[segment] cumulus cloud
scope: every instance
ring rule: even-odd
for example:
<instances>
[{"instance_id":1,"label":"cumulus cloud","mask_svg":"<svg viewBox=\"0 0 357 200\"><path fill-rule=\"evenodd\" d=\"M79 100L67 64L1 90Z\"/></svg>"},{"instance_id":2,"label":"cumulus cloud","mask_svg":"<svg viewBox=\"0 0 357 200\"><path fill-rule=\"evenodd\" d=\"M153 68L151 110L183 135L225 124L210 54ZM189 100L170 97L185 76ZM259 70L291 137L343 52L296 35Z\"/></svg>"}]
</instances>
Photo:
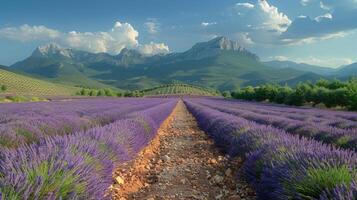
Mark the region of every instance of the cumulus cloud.
<instances>
[{"instance_id":1,"label":"cumulus cloud","mask_svg":"<svg viewBox=\"0 0 357 200\"><path fill-rule=\"evenodd\" d=\"M163 43L158 43L150 42L149 44L141 45L140 44L139 48L138 48L141 53L148 55L162 54L166 54L170 52L169 47Z\"/></svg>"},{"instance_id":2,"label":"cumulus cloud","mask_svg":"<svg viewBox=\"0 0 357 200\"><path fill-rule=\"evenodd\" d=\"M347 32L357 28L357 21L355 20L357 17L357 0L325 0L323 1L316 1L312 2L315 6L319 7L323 10L328 10L328 13L313 18L309 17L301 18L297 18L292 22L287 31L283 33L282 38L295 40L300 39L304 40L308 38L319 38L317 37L325 38L335 34L338 34L342 32Z\"/></svg>"},{"instance_id":3,"label":"cumulus cloud","mask_svg":"<svg viewBox=\"0 0 357 200\"><path fill-rule=\"evenodd\" d=\"M160 24L158 23L156 19L151 18L149 19L148 20L148 21L144 23L144 27L145 26L148 33L152 34L156 34L158 33L160 28Z\"/></svg>"},{"instance_id":4,"label":"cumulus cloud","mask_svg":"<svg viewBox=\"0 0 357 200\"><path fill-rule=\"evenodd\" d=\"M205 27L214 25L218 24L215 22L203 22L202 21L201 26Z\"/></svg>"},{"instance_id":5,"label":"cumulus cloud","mask_svg":"<svg viewBox=\"0 0 357 200\"><path fill-rule=\"evenodd\" d=\"M252 39L250 38L249 33L245 32L241 33L237 33L235 34L235 38L233 38L242 45L246 47L249 47L254 45L254 43Z\"/></svg>"},{"instance_id":6,"label":"cumulus cloud","mask_svg":"<svg viewBox=\"0 0 357 200\"><path fill-rule=\"evenodd\" d=\"M138 42L137 38L139 34L129 23L116 22L113 28L106 32L96 32L94 33L90 32L86 32L82 33L80 32L72 31L64 35L61 39L64 44L73 48L80 49L88 51L97 53L98 52L106 52L110 53L117 54L124 48L135 48L138 46Z\"/></svg>"},{"instance_id":7,"label":"cumulus cloud","mask_svg":"<svg viewBox=\"0 0 357 200\"><path fill-rule=\"evenodd\" d=\"M244 32L249 33L249 37L257 44L278 45L302 44L311 43L334 38L343 37L351 31L357 28L357 0L299 0L300 4L304 6L309 6L309 9L315 9L317 14L316 16L311 15L309 16L304 13L294 19L291 18L267 0L256 0L256 2L250 1L250 3L239 3L234 5L234 9L237 14L235 22L237 25L233 28L225 28L231 33L233 29L236 32Z\"/></svg>"},{"instance_id":8,"label":"cumulus cloud","mask_svg":"<svg viewBox=\"0 0 357 200\"><path fill-rule=\"evenodd\" d=\"M280 32L284 32L291 23L291 21L288 17L288 16L278 10L278 8L274 6L269 4L267 1L263 0L258 0L256 4L255 5L251 4L253 6L244 6L236 4L236 10L237 10L239 15L240 15L250 22L250 24L253 24L253 28L267 31Z\"/></svg>"},{"instance_id":9,"label":"cumulus cloud","mask_svg":"<svg viewBox=\"0 0 357 200\"><path fill-rule=\"evenodd\" d=\"M118 54L122 49L127 48L134 49L143 46L148 50L142 51L151 54L157 52L161 53L159 49L168 49L168 47L161 43L159 44L151 43L147 45L140 45L138 41L139 32L130 24L117 21L111 29L107 31L95 32L82 32L72 31L67 33L45 27L46 26L35 26L23 25L19 27L8 27L0 29L0 37L8 39L26 42L33 41L55 42L63 45L69 47L96 53L103 52L114 54ZM149 47L153 48L150 52Z\"/></svg>"}]
</instances>

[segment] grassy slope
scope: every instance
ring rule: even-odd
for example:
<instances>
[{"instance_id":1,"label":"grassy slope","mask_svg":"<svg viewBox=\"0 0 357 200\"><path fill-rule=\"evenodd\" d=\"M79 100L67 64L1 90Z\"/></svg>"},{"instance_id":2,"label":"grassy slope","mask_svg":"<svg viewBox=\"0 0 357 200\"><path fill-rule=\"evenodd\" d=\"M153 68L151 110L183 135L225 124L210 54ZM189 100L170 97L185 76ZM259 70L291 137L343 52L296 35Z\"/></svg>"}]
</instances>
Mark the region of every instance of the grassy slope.
<instances>
[{"instance_id":1,"label":"grassy slope","mask_svg":"<svg viewBox=\"0 0 357 200\"><path fill-rule=\"evenodd\" d=\"M9 95L13 95L36 96L52 96L56 95L60 96L65 95L65 96L69 95L73 95L78 89L74 87L70 86L66 86L58 84L56 84L41 80L14 73L0 68L0 85L7 85L7 90L1 94Z\"/></svg>"},{"instance_id":2,"label":"grassy slope","mask_svg":"<svg viewBox=\"0 0 357 200\"><path fill-rule=\"evenodd\" d=\"M212 90L203 88L195 86L184 84L173 84L169 85L164 85L144 90L143 91L146 96L165 95L194 95L205 96L209 96L218 95Z\"/></svg>"}]
</instances>

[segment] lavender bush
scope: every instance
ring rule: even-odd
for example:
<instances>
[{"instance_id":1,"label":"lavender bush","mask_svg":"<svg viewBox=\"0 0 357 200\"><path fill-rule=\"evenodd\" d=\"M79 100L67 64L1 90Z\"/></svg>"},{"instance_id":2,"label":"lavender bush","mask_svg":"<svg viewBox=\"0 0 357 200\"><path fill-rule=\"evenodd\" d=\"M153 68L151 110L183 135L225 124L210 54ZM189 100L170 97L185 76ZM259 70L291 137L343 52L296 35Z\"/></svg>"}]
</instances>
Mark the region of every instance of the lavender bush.
<instances>
[{"instance_id":1,"label":"lavender bush","mask_svg":"<svg viewBox=\"0 0 357 200\"><path fill-rule=\"evenodd\" d=\"M222 150L231 156L239 155L246 159L243 168L244 173L247 179L255 188L259 199L319 199L323 200L327 199L348 200L357 198L356 188L357 174L357 155L354 151L342 150L330 145L323 144L317 141L299 137L289 134L282 130L269 126L255 123L238 116L222 112L198 103L203 99L188 99L184 101L189 109L198 121L199 126L211 136Z\"/></svg>"},{"instance_id":2,"label":"lavender bush","mask_svg":"<svg viewBox=\"0 0 357 200\"><path fill-rule=\"evenodd\" d=\"M171 112L177 102L176 98L167 100L159 99L135 100L131 99L132 103L138 102L141 106L135 108L136 111L131 112L115 121L106 125L93 127L89 129L80 131L67 135L57 135L44 137L39 142L27 145L22 145L18 148L3 148L0 154L0 199L105 199L105 192L112 182L112 172L115 166L134 157L155 135L159 126L167 117ZM121 100L117 101L112 104L119 106ZM147 109L140 109L146 105ZM107 101L102 101L103 105ZM114 108L112 112L117 112Z\"/></svg>"},{"instance_id":3,"label":"lavender bush","mask_svg":"<svg viewBox=\"0 0 357 200\"><path fill-rule=\"evenodd\" d=\"M95 126L102 126L124 117L131 112L160 104L162 101L158 99L142 100L144 99L126 99L102 98L100 99L80 99L69 101L46 102L14 104L5 104L1 105L0 114L0 147L17 147L23 144L29 144L38 141L47 136L61 135L65 135L88 129Z\"/></svg>"},{"instance_id":4,"label":"lavender bush","mask_svg":"<svg viewBox=\"0 0 357 200\"><path fill-rule=\"evenodd\" d=\"M357 113L343 112L338 112L314 109L313 111L306 109L302 109L271 105L259 105L255 103L251 103L236 101L227 101L216 99L201 99L196 102L202 105L227 113L232 114L257 123L260 124L269 125L283 130L291 134L303 136L321 141L325 143L332 144L346 149L357 150L357 128L352 128L356 123L352 120L347 120L357 117ZM343 123L350 128L342 128L334 125ZM330 119L332 115L335 119L334 120Z\"/></svg>"}]
</instances>

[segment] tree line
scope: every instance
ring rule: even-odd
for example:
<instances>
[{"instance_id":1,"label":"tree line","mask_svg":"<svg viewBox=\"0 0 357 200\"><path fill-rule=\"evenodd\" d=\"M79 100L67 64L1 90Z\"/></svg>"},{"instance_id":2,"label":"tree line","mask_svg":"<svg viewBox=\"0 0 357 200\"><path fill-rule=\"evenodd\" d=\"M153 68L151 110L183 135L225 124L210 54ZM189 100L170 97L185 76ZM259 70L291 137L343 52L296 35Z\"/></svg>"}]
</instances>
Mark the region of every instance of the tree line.
<instances>
[{"instance_id":1,"label":"tree line","mask_svg":"<svg viewBox=\"0 0 357 200\"><path fill-rule=\"evenodd\" d=\"M266 84L256 87L249 86L230 93L232 98L259 101L267 101L282 104L301 106L305 104L312 104L314 107L319 104L324 104L327 108L338 107L346 108L349 110L357 111L357 78L353 78L347 81L334 80L330 81L323 79L320 80L315 83L307 82L300 83L295 87L283 86L275 84Z\"/></svg>"}]
</instances>

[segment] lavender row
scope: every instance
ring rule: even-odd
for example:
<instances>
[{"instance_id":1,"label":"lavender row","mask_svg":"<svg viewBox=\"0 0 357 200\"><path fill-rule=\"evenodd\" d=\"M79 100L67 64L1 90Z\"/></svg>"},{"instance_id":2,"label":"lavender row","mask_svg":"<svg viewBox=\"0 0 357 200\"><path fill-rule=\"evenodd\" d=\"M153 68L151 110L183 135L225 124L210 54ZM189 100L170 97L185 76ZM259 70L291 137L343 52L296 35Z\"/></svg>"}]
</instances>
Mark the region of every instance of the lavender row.
<instances>
[{"instance_id":1,"label":"lavender row","mask_svg":"<svg viewBox=\"0 0 357 200\"><path fill-rule=\"evenodd\" d=\"M263 115L253 111L248 110L244 103L238 108L226 105L221 101L213 100L201 100L196 101L201 104L220 111L238 116L257 123L259 124L270 125L276 128L282 129L288 133L289 133L315 139L316 140L321 141L325 143L336 145L336 146L357 151L357 129L340 129L335 127L318 124L311 122L304 122L283 117L284 116L267 115ZM239 103L235 103L239 105Z\"/></svg>"},{"instance_id":2,"label":"lavender row","mask_svg":"<svg viewBox=\"0 0 357 200\"><path fill-rule=\"evenodd\" d=\"M245 160L243 168L244 173L247 179L255 188L259 199L274 199L279 200L292 199L349 200L357 198L357 155L354 151L342 150L316 141L298 137L287 133L282 130L252 122L240 117L226 113L195 103L192 99L184 100L187 106L190 111L196 118L200 127L214 139L219 148L231 156L242 156Z\"/></svg>"},{"instance_id":3,"label":"lavender row","mask_svg":"<svg viewBox=\"0 0 357 200\"><path fill-rule=\"evenodd\" d=\"M100 99L81 99L68 101L52 102L27 103L19 104L7 104L1 105L0 116L0 147L16 147L26 143L37 142L46 136L65 135L90 128L95 126L107 124L124 117L131 112L157 105L163 101L156 99L147 100L139 99L117 99L104 98Z\"/></svg>"},{"instance_id":4,"label":"lavender row","mask_svg":"<svg viewBox=\"0 0 357 200\"><path fill-rule=\"evenodd\" d=\"M335 111L328 110L324 109L306 108L300 108L296 107L273 104L265 104L252 102L248 102L233 100L228 101L226 100L221 100L219 104L233 108L237 108L250 111L261 114L272 116L282 116L291 119L303 122L311 122L319 124L326 126L331 126L336 128L345 129L357 129L357 113L353 112Z\"/></svg>"},{"instance_id":5,"label":"lavender row","mask_svg":"<svg viewBox=\"0 0 357 200\"><path fill-rule=\"evenodd\" d=\"M70 135L48 137L38 143L24 146L16 149L6 149L0 152L0 195L1 199L108 199L104 196L107 189L112 182L112 171L119 164L133 158L155 135L159 126L168 116L178 101L173 99L171 100L161 100L162 104L140 111L131 113L125 119L121 119L102 127L95 127L85 131L80 131Z\"/></svg>"}]
</instances>

